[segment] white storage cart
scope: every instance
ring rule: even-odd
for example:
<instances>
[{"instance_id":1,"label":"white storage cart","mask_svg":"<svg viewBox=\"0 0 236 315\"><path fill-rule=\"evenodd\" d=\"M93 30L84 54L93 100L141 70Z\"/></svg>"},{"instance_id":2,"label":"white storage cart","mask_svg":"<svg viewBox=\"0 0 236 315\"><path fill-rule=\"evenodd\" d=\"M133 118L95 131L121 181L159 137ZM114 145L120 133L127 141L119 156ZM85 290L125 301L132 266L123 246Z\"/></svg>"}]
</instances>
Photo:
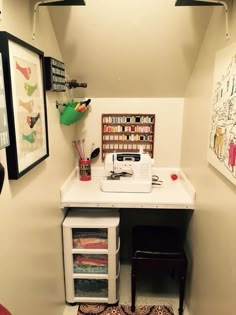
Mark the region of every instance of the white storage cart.
<instances>
[{"instance_id":1,"label":"white storage cart","mask_svg":"<svg viewBox=\"0 0 236 315\"><path fill-rule=\"evenodd\" d=\"M118 302L119 298L119 277L120 273L119 252L120 248L119 229L119 213L117 210L99 209L74 209L69 211L63 223L63 235L64 257L66 299L68 303L82 302L80 303L104 303L113 304Z\"/></svg>"}]
</instances>

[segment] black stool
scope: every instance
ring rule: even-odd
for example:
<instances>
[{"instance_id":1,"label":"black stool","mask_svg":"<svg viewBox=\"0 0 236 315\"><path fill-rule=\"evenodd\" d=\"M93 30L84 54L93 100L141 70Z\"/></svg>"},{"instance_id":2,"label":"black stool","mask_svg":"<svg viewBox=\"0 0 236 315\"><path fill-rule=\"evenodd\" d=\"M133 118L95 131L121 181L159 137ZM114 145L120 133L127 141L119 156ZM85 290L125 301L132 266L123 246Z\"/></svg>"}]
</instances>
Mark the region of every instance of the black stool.
<instances>
[{"instance_id":1,"label":"black stool","mask_svg":"<svg viewBox=\"0 0 236 315\"><path fill-rule=\"evenodd\" d=\"M133 313L135 310L136 280L138 267L141 267L148 264L148 267L153 268L155 274L155 270L162 271L166 271L178 276L179 284L179 315L183 315L183 305L185 290L185 282L188 262L184 250L183 239L179 230L175 227L163 226L137 226L133 228L132 239L132 247L131 270L131 309ZM143 267L142 273L145 271Z\"/></svg>"}]
</instances>

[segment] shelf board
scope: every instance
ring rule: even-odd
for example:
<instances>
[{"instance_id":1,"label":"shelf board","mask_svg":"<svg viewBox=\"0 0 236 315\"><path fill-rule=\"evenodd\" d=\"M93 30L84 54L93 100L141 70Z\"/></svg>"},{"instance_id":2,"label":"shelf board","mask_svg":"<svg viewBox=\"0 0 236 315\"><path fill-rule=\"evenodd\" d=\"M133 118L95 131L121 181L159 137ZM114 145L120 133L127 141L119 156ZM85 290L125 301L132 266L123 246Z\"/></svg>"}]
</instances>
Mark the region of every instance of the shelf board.
<instances>
[{"instance_id":1,"label":"shelf board","mask_svg":"<svg viewBox=\"0 0 236 315\"><path fill-rule=\"evenodd\" d=\"M108 132L104 131L103 134L106 135L104 134L115 135L119 135L123 134L127 135L132 134L136 134L145 135L143 134L148 135L146 134L152 135L155 133L153 132L144 132L128 131L114 132L110 131L112 132L106 131Z\"/></svg>"},{"instance_id":2,"label":"shelf board","mask_svg":"<svg viewBox=\"0 0 236 315\"><path fill-rule=\"evenodd\" d=\"M151 140L103 140L103 143L108 143L123 144L148 144L148 143L152 144L154 142Z\"/></svg>"},{"instance_id":3,"label":"shelf board","mask_svg":"<svg viewBox=\"0 0 236 315\"><path fill-rule=\"evenodd\" d=\"M66 0L62 1L58 1L43 3L39 5L41 6L71 6L86 5L84 0Z\"/></svg>"},{"instance_id":4,"label":"shelf board","mask_svg":"<svg viewBox=\"0 0 236 315\"><path fill-rule=\"evenodd\" d=\"M187 0L177 0L175 4L175 6L214 6L218 5L217 6L221 5L222 7L222 4L220 3L215 3L204 1L203 3L203 1Z\"/></svg>"},{"instance_id":5,"label":"shelf board","mask_svg":"<svg viewBox=\"0 0 236 315\"><path fill-rule=\"evenodd\" d=\"M90 303L88 302L93 303L108 303L108 296L107 298L99 297L74 297L74 301L73 302Z\"/></svg>"},{"instance_id":6,"label":"shelf board","mask_svg":"<svg viewBox=\"0 0 236 315\"><path fill-rule=\"evenodd\" d=\"M124 122L118 123L106 122L108 123L103 122L102 124L106 126L107 125L116 125L114 126L121 125L127 126L134 125L154 125L154 122L149 122L151 123L145 122Z\"/></svg>"},{"instance_id":7,"label":"shelf board","mask_svg":"<svg viewBox=\"0 0 236 315\"><path fill-rule=\"evenodd\" d=\"M84 249L80 248L82 249L72 249L72 254L108 254L108 249Z\"/></svg>"},{"instance_id":8,"label":"shelf board","mask_svg":"<svg viewBox=\"0 0 236 315\"><path fill-rule=\"evenodd\" d=\"M133 152L138 154L139 152L139 150L137 149L126 149L128 150L124 149L106 149L106 153L105 151L104 154L107 153L112 153L116 152L117 153L122 152L120 153L127 152ZM152 149L144 149L144 152L150 152L148 153L152 152Z\"/></svg>"},{"instance_id":9,"label":"shelf board","mask_svg":"<svg viewBox=\"0 0 236 315\"><path fill-rule=\"evenodd\" d=\"M93 279L97 280L97 279L101 280L105 279L103 280L108 280L108 274L98 274L92 273L94 274L90 273L91 274L86 273L82 274L83 273L73 273L73 279Z\"/></svg>"}]
</instances>

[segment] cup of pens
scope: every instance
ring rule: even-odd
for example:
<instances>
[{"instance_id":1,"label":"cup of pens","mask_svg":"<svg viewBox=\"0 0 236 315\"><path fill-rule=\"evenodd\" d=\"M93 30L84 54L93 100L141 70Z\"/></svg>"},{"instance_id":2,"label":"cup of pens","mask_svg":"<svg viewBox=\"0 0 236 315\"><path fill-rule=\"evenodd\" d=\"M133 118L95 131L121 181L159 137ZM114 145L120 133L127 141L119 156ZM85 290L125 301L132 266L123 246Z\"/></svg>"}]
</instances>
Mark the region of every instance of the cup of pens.
<instances>
[{"instance_id":1,"label":"cup of pens","mask_svg":"<svg viewBox=\"0 0 236 315\"><path fill-rule=\"evenodd\" d=\"M83 139L82 141L78 140L72 141L72 142L77 162L78 160L78 168L79 166L78 174L81 181L90 181L91 179L91 159L87 157L86 158L84 142L86 141Z\"/></svg>"},{"instance_id":2,"label":"cup of pens","mask_svg":"<svg viewBox=\"0 0 236 315\"><path fill-rule=\"evenodd\" d=\"M90 181L91 179L91 160L89 159L85 160L87 159L80 159L79 162L79 177L81 181Z\"/></svg>"}]
</instances>

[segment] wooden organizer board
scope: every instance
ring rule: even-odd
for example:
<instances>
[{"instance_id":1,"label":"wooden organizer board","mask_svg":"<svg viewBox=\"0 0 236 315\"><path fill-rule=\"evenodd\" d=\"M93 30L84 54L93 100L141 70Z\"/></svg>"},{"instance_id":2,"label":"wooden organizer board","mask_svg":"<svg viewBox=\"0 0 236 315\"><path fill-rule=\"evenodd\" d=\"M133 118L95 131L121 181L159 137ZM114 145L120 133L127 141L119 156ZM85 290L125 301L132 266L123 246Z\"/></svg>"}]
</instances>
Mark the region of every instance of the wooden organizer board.
<instances>
[{"instance_id":1,"label":"wooden organizer board","mask_svg":"<svg viewBox=\"0 0 236 315\"><path fill-rule=\"evenodd\" d=\"M154 156L154 146L155 124L155 114L138 114L130 113L120 114L108 113L106 114L102 114L101 118L102 130L102 158L104 161L106 153L117 152L139 152L140 147L143 146L143 151L149 153L152 159Z\"/></svg>"}]
</instances>

